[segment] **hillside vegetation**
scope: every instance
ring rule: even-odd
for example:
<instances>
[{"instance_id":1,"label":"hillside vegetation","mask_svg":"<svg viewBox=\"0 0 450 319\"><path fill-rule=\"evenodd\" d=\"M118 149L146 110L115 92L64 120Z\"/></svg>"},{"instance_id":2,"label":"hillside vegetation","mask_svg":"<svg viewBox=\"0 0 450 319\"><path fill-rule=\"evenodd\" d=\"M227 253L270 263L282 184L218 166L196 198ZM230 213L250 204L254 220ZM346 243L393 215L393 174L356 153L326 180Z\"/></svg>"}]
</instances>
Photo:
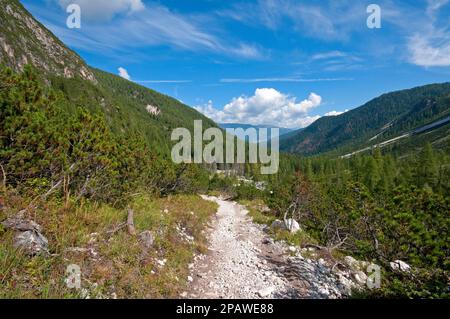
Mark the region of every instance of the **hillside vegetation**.
<instances>
[{"instance_id":1,"label":"hillside vegetation","mask_svg":"<svg viewBox=\"0 0 450 319\"><path fill-rule=\"evenodd\" d=\"M434 84L396 92L385 94L369 102L362 106L336 117L323 117L305 129L300 131L296 134L291 134L279 142L282 150L298 154L311 155L328 152L341 155L393 138L414 129L450 115L450 82L441 84Z\"/></svg>"},{"instance_id":2,"label":"hillside vegetation","mask_svg":"<svg viewBox=\"0 0 450 319\"><path fill-rule=\"evenodd\" d=\"M327 156L304 158L284 155L279 174L269 178L266 191L262 192L244 185L238 188L237 195L249 205L255 221L270 225L275 218L291 217L298 221L303 231L294 235L284 234L281 238L301 247L322 247L323 251L332 253L336 260L341 260L343 255L350 255L362 260L373 262L383 267L381 289L369 290L359 297L392 298L448 298L448 277L450 249L450 171L449 140L443 149L435 149L427 142L416 152L409 150L408 155L394 156L389 152L382 153L379 148L370 154L355 156L349 159L331 159ZM390 263L399 259L411 265L412 270L407 272L392 271ZM271 209L262 210L261 201Z\"/></svg>"}]
</instances>

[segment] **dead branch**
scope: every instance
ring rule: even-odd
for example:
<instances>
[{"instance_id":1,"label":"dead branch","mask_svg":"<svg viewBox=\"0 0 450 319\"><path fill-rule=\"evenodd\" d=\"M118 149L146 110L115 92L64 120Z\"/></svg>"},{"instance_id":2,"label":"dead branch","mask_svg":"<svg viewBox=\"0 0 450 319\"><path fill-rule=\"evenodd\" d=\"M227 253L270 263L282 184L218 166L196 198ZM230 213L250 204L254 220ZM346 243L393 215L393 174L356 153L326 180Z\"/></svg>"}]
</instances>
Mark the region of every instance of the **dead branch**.
<instances>
[{"instance_id":1,"label":"dead branch","mask_svg":"<svg viewBox=\"0 0 450 319\"><path fill-rule=\"evenodd\" d=\"M59 181L47 191L43 196L42 194L42 199L45 199L51 194L62 184L63 180L61 180Z\"/></svg>"},{"instance_id":2,"label":"dead branch","mask_svg":"<svg viewBox=\"0 0 450 319\"><path fill-rule=\"evenodd\" d=\"M126 227L128 223L124 222L120 224L113 229L106 232L107 235L111 237L112 236L117 232Z\"/></svg>"},{"instance_id":3,"label":"dead branch","mask_svg":"<svg viewBox=\"0 0 450 319\"><path fill-rule=\"evenodd\" d=\"M136 230L134 224L134 212L132 209L128 209L127 224L128 231L131 236L136 236Z\"/></svg>"},{"instance_id":4,"label":"dead branch","mask_svg":"<svg viewBox=\"0 0 450 319\"><path fill-rule=\"evenodd\" d=\"M345 237L345 238L336 244L332 246L326 248L330 251L332 251L339 248L340 247L344 245L348 238L348 236Z\"/></svg>"},{"instance_id":5,"label":"dead branch","mask_svg":"<svg viewBox=\"0 0 450 319\"><path fill-rule=\"evenodd\" d=\"M34 206L35 201L39 199L40 197L43 201L44 200L58 188L60 187L63 182L65 182L65 176L63 176L59 181L48 190L45 194L36 196L37 197L33 198L25 210L28 210ZM69 169L69 172L71 172L75 166L75 164L72 164Z\"/></svg>"},{"instance_id":6,"label":"dead branch","mask_svg":"<svg viewBox=\"0 0 450 319\"><path fill-rule=\"evenodd\" d=\"M6 182L7 180L6 173L3 166L0 163L0 168L2 172L3 177L3 181L2 183L4 188L6 189Z\"/></svg>"},{"instance_id":7,"label":"dead branch","mask_svg":"<svg viewBox=\"0 0 450 319\"><path fill-rule=\"evenodd\" d=\"M333 272L335 268L336 267L340 266L346 268L347 268L349 267L344 264L340 262L335 262L331 269L331 272Z\"/></svg>"}]
</instances>

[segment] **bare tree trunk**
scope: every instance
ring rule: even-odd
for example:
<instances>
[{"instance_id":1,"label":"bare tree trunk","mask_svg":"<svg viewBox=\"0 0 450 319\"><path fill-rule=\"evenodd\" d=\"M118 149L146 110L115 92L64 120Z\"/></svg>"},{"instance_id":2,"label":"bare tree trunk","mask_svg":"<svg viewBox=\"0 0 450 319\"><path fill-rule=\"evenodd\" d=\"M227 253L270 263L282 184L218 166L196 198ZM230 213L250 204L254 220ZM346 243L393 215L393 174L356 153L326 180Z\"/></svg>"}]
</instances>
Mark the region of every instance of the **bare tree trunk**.
<instances>
[{"instance_id":1,"label":"bare tree trunk","mask_svg":"<svg viewBox=\"0 0 450 319\"><path fill-rule=\"evenodd\" d=\"M127 226L129 234L133 236L136 236L136 230L134 224L134 212L132 209L128 209Z\"/></svg>"}]
</instances>

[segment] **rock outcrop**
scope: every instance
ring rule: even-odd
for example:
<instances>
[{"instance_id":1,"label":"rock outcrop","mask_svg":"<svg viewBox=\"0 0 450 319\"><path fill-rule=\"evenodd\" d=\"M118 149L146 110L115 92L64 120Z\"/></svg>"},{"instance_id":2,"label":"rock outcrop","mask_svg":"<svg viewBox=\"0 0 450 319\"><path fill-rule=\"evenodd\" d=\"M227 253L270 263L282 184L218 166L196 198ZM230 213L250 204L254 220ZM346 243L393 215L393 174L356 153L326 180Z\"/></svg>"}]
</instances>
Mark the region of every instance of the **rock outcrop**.
<instances>
[{"instance_id":1,"label":"rock outcrop","mask_svg":"<svg viewBox=\"0 0 450 319\"><path fill-rule=\"evenodd\" d=\"M1 223L6 229L10 229L16 232L14 240L14 247L21 249L27 254L31 256L40 255L48 255L48 241L46 237L41 233L41 226L31 220L20 218L22 217L13 217L9 218Z\"/></svg>"},{"instance_id":2,"label":"rock outcrop","mask_svg":"<svg viewBox=\"0 0 450 319\"><path fill-rule=\"evenodd\" d=\"M95 76L82 59L74 52L69 49L48 30L31 16L18 0L0 0L0 59L9 67L16 71L21 71L26 64L31 64L46 74L57 75L68 78L79 77L97 84Z\"/></svg>"}]
</instances>

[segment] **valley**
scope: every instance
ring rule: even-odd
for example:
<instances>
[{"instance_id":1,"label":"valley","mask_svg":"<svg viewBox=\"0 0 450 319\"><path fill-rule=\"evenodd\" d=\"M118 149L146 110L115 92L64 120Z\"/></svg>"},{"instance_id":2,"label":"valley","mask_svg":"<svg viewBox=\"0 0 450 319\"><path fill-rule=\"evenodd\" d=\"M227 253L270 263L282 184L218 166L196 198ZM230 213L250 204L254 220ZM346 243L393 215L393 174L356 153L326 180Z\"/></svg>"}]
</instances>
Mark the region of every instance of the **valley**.
<instances>
[{"instance_id":1,"label":"valley","mask_svg":"<svg viewBox=\"0 0 450 319\"><path fill-rule=\"evenodd\" d=\"M195 68L189 64L194 55L185 43L162 46L139 67L157 61L155 70L176 67L175 79L135 81L121 66L119 76L89 65L31 14L19 0L0 0L0 299L336 299L359 298L388 299L449 299L450 283L450 84L444 76L429 77L410 89L408 84L383 86L385 93L347 112L308 113L319 107L331 107L313 92L305 100L274 89L257 89L258 95L248 96L232 85L245 84L246 92L252 92L254 83L318 85L324 92L340 92L331 85L347 85L348 78L323 77L309 80L296 78L218 79L216 84L179 80ZM224 160L223 144L215 147L215 139L223 141L225 128L264 128L268 125L220 124L205 116L244 119L260 111L260 123L279 118L280 150L259 148L243 135L239 144L231 143ZM208 61L216 67L228 67L255 54L256 47L229 48L190 27L206 48L200 66ZM191 85L183 91L228 92L231 102L220 109L203 114L178 99L178 85ZM139 84L174 85L175 98ZM181 14L166 9L155 12L170 16L171 23L179 23ZM310 57L310 63L319 63L331 54L318 53ZM166 60L166 52L182 52L181 61ZM154 40L176 35L160 28ZM219 51L224 51L231 64L218 62ZM350 58L345 54L332 50L331 58ZM112 14L110 18L135 18L132 14ZM207 308L182 308L201 315ZM174 160L174 152L184 150L182 160ZM293 131L281 127L301 127L301 123L309 126ZM409 87L404 90L389 92L391 87ZM106 60L106 56L98 55L93 61ZM261 57L253 63L270 63ZM176 138L186 137L178 146ZM200 103L208 100L194 97Z\"/></svg>"}]
</instances>

